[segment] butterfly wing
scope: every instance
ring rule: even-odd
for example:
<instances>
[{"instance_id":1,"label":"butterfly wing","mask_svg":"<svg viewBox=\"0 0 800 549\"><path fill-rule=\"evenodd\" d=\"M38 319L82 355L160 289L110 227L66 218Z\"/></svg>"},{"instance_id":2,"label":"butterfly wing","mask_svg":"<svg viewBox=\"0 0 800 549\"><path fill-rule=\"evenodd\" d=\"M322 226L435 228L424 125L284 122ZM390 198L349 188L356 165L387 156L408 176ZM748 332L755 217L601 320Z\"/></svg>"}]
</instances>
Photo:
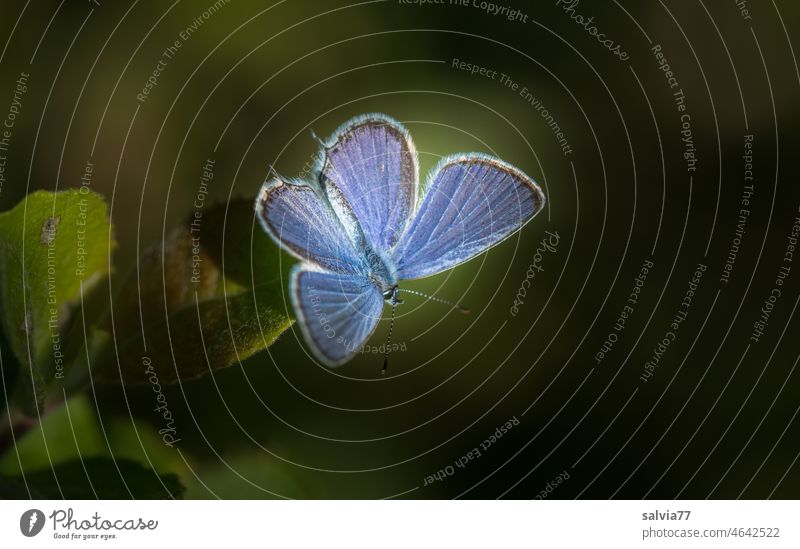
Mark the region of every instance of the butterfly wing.
<instances>
[{"instance_id":1,"label":"butterfly wing","mask_svg":"<svg viewBox=\"0 0 800 549\"><path fill-rule=\"evenodd\" d=\"M518 169L493 157L474 153L449 157L442 160L429 177L425 196L413 220L393 251L393 255L399 279L416 279L439 273L469 260L505 239L519 229L541 210L544 204L544 195L534 181Z\"/></svg>"},{"instance_id":2,"label":"butterfly wing","mask_svg":"<svg viewBox=\"0 0 800 549\"><path fill-rule=\"evenodd\" d=\"M322 192L309 184L301 181L290 181L277 177L263 185L256 202L256 211L262 226L280 246L298 258L316 265L330 271L356 274L363 270L363 253L359 251Z\"/></svg>"},{"instance_id":3,"label":"butterfly wing","mask_svg":"<svg viewBox=\"0 0 800 549\"><path fill-rule=\"evenodd\" d=\"M256 203L257 214L264 229L285 249L303 261L294 267L290 279L290 291L292 303L301 329L314 354L322 361L331 366L343 363L356 353L375 329L381 317L384 297L367 276L364 252L351 239L350 233L333 210L326 195L313 185L301 181L293 182L275 178L263 186ZM354 218L349 218L349 223L358 225Z\"/></svg>"},{"instance_id":4,"label":"butterfly wing","mask_svg":"<svg viewBox=\"0 0 800 549\"><path fill-rule=\"evenodd\" d=\"M415 205L418 183L418 160L416 150L408 133L402 125L385 115L371 114L356 118L344 124L324 146L325 155L320 170L320 183L327 193L331 203L346 225L350 226L349 219L351 212L357 219L367 245L372 249L387 252L394 246L405 228Z\"/></svg>"},{"instance_id":5,"label":"butterfly wing","mask_svg":"<svg viewBox=\"0 0 800 549\"><path fill-rule=\"evenodd\" d=\"M320 271L300 263L294 267L291 276L291 296L301 329L315 354L320 360L330 366L339 365L351 358L362 346L374 331L382 315L383 297L377 288L364 276L341 273L331 273Z\"/></svg>"}]
</instances>

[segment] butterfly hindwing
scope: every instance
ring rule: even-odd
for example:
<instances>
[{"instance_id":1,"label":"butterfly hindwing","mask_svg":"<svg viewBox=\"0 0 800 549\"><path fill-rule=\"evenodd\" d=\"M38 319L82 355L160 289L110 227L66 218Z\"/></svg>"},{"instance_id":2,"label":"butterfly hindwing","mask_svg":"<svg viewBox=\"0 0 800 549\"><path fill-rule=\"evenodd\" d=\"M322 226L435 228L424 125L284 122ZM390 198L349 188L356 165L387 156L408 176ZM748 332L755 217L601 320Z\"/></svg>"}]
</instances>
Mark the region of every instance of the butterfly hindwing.
<instances>
[{"instance_id":1,"label":"butterfly hindwing","mask_svg":"<svg viewBox=\"0 0 800 549\"><path fill-rule=\"evenodd\" d=\"M420 207L392 253L399 279L416 279L439 273L469 260L510 236L542 209L545 197L535 182L516 168L495 158L479 154L467 154L444 158L431 175Z\"/></svg>"},{"instance_id":2,"label":"butterfly hindwing","mask_svg":"<svg viewBox=\"0 0 800 549\"><path fill-rule=\"evenodd\" d=\"M418 184L418 162L417 153L409 134L401 124L384 115L374 114L356 118L344 124L325 145L325 154L320 171L320 181L336 211L341 212L337 205L344 203L357 220L368 245L374 250L389 251L396 243L414 210ZM347 224L350 212L346 212L343 222Z\"/></svg>"},{"instance_id":3,"label":"butterfly hindwing","mask_svg":"<svg viewBox=\"0 0 800 549\"><path fill-rule=\"evenodd\" d=\"M338 365L348 360L360 349L376 328L382 314L384 299L376 287L366 276L343 273L329 273L313 269L300 263L293 268L291 276L291 296L301 330L318 358L328 365Z\"/></svg>"}]
</instances>

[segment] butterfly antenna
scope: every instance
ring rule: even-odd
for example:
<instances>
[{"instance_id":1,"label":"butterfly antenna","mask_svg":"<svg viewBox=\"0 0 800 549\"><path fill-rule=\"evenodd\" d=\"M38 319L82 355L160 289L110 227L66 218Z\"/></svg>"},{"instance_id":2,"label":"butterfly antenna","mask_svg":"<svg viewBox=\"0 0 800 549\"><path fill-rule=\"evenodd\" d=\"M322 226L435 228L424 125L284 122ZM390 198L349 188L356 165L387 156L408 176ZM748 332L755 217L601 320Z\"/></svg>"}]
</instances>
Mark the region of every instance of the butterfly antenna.
<instances>
[{"instance_id":1,"label":"butterfly antenna","mask_svg":"<svg viewBox=\"0 0 800 549\"><path fill-rule=\"evenodd\" d=\"M413 290L401 288L398 288L398 291L408 293L422 297L442 304L447 305L463 314L468 314L471 312L469 308L465 307L458 303L437 297L429 295Z\"/></svg>"},{"instance_id":2,"label":"butterfly antenna","mask_svg":"<svg viewBox=\"0 0 800 549\"><path fill-rule=\"evenodd\" d=\"M316 141L323 149L327 149L327 147L323 140L317 136L317 134L312 130L314 129L309 129L312 139Z\"/></svg>"},{"instance_id":3,"label":"butterfly antenna","mask_svg":"<svg viewBox=\"0 0 800 549\"><path fill-rule=\"evenodd\" d=\"M390 351L393 328L395 319L396 307L397 303L392 303L392 309L391 316L390 325L385 346L384 361L382 371L382 375L385 375L385 373L388 368L389 355Z\"/></svg>"}]
</instances>

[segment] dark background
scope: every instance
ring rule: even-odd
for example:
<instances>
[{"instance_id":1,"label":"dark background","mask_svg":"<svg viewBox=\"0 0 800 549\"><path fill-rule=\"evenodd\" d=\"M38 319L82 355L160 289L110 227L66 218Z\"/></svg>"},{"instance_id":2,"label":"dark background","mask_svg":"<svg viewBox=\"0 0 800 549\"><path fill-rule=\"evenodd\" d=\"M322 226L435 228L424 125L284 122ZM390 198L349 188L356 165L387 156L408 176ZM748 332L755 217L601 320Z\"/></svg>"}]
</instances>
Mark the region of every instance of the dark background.
<instances>
[{"instance_id":1,"label":"dark background","mask_svg":"<svg viewBox=\"0 0 800 549\"><path fill-rule=\"evenodd\" d=\"M213 2L13 1L0 4L0 107L10 102L19 72L30 72L29 89L14 134L0 210L9 209L32 190L77 187L88 158L96 164L93 187L109 200L119 246L113 255L115 273L133 268L138 251L189 215L206 158L217 160L209 201L255 196L271 165L287 176L301 172L317 150L308 129L324 137L352 116L378 110L405 123L417 144L423 176L441 155L473 150L496 154L534 177L546 191L549 206L518 235L463 267L407 286L462 301L474 309L466 318L411 296L400 310L394 340L406 344L382 378L380 355L362 355L332 371L313 362L295 325L268 350L228 369L170 388L167 394L182 440L177 451L161 445L149 387L98 386L47 418L42 437L33 434L19 445L23 470L34 470L76 455L130 457L179 474L191 498L377 498L534 497L561 475L549 498L796 498L800 492L800 439L797 305L800 264L794 265L759 343L749 339L776 276L800 202L797 161L800 77L791 44L797 44L800 8L794 1L748 2L752 19L745 19L734 2L582 1L575 8L630 54L625 62L612 55L554 2L514 2L526 21L512 21L470 5L411 5L391 0L356 3L289 0L273 4L232 0L199 26L167 65L144 105L136 97L166 48ZM754 192L740 250L728 283L719 281L734 235L744 180L744 134L753 134ZM679 114L650 44L660 44L685 94L697 158L696 172L687 173ZM454 58L504 73L544 103L574 151L566 157L540 112L501 82L453 68ZM678 309L698 263L707 266L687 316L648 384L638 379ZM593 358L612 329L645 259L654 263L626 329L600 363ZM557 251L546 253L516 318L509 310L546 229L560 234ZM459 460L514 415L520 422L464 468L426 487L425 479ZM0 464L0 472L15 473L19 466L14 452ZM381 345L388 325L384 321L370 343Z\"/></svg>"}]
</instances>

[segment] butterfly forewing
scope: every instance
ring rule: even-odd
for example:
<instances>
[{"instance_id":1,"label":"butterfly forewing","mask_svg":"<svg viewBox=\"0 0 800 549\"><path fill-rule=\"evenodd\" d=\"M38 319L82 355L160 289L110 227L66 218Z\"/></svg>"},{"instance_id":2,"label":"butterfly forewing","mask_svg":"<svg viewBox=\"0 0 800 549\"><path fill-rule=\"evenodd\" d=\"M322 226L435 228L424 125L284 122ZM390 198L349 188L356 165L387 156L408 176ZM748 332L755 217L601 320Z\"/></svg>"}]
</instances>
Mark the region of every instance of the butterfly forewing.
<instances>
[{"instance_id":1,"label":"butterfly forewing","mask_svg":"<svg viewBox=\"0 0 800 549\"><path fill-rule=\"evenodd\" d=\"M537 185L521 171L495 158L477 154L454 156L443 160L431 175L420 208L392 254L400 279L415 279L437 274L469 260L510 236L542 209L544 202L544 195Z\"/></svg>"},{"instance_id":2,"label":"butterfly forewing","mask_svg":"<svg viewBox=\"0 0 800 549\"><path fill-rule=\"evenodd\" d=\"M263 186L258 198L256 206L258 217L265 230L285 249L299 258L334 272L356 273L363 272L363 253L358 250L345 229L325 199L319 196L318 191L310 186L301 182L288 182L276 177Z\"/></svg>"},{"instance_id":3,"label":"butterfly forewing","mask_svg":"<svg viewBox=\"0 0 800 549\"><path fill-rule=\"evenodd\" d=\"M414 208L418 184L417 152L407 131L397 122L383 115L374 114L360 117L348 123L336 132L326 147L320 180L327 191L332 203L337 204L344 200L355 217L369 246L374 250L386 252L394 246L405 227ZM348 224L350 219L343 219Z\"/></svg>"}]
</instances>

